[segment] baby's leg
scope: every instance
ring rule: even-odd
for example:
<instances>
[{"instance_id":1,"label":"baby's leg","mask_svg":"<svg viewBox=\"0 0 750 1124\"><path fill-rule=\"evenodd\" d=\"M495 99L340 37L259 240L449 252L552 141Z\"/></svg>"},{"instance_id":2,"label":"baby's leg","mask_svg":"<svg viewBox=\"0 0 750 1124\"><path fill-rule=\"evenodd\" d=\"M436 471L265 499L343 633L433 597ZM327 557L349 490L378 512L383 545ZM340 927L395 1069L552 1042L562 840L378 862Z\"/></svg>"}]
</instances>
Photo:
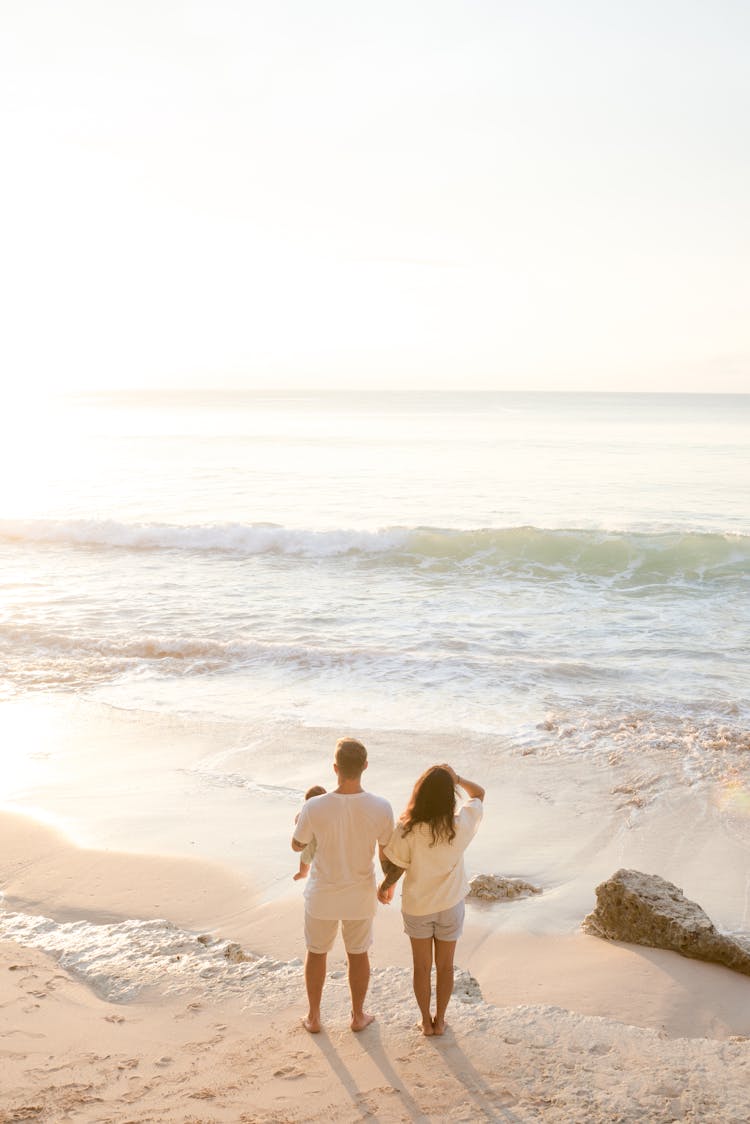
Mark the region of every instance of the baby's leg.
<instances>
[{"instance_id":1,"label":"baby's leg","mask_svg":"<svg viewBox=\"0 0 750 1124\"><path fill-rule=\"evenodd\" d=\"M293 876L294 880L298 880L303 879L307 877L310 869L310 864L304 862L300 859L299 869L298 873Z\"/></svg>"}]
</instances>

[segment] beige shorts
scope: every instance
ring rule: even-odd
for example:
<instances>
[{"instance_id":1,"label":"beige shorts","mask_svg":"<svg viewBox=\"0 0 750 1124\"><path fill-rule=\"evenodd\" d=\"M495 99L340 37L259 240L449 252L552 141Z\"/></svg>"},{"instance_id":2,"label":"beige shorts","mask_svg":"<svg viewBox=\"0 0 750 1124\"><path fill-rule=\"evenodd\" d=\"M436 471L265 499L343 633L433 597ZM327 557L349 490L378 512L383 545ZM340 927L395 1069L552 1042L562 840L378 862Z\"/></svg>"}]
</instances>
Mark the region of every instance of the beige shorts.
<instances>
[{"instance_id":1,"label":"beige shorts","mask_svg":"<svg viewBox=\"0 0 750 1124\"><path fill-rule=\"evenodd\" d=\"M305 940L308 951L321 954L329 952L335 941L340 922L345 948L348 953L357 954L366 952L372 944L373 917L350 920L330 920L312 917L306 910L304 924Z\"/></svg>"},{"instance_id":2,"label":"beige shorts","mask_svg":"<svg viewBox=\"0 0 750 1124\"><path fill-rule=\"evenodd\" d=\"M402 916L404 931L410 938L421 939L429 939L433 938L444 941L456 941L462 935L465 912L465 905L463 900L451 908L427 915L410 915L402 912Z\"/></svg>"}]
</instances>

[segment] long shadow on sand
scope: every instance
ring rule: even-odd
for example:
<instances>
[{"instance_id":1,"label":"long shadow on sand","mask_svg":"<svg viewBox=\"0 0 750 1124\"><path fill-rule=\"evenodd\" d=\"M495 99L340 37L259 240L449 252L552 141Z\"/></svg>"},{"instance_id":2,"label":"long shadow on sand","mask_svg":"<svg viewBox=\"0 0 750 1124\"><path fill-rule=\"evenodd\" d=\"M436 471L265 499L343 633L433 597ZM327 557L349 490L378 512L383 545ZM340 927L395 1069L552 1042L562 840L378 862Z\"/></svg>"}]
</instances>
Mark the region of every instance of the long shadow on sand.
<instances>
[{"instance_id":1,"label":"long shadow on sand","mask_svg":"<svg viewBox=\"0 0 750 1124\"><path fill-rule=\"evenodd\" d=\"M311 1037L311 1044L317 1046L331 1070L346 1091L357 1113L376 1124L382 1124L374 1098L397 1094L387 1107L391 1110L396 1103L414 1124L426 1124L445 1119L445 1105L437 1104L424 1111L407 1088L404 1076L396 1071L383 1044L380 1027L374 1024L360 1034L353 1036L353 1044L365 1052L383 1076L387 1089L374 1089L369 1093L359 1084L338 1049L325 1032ZM491 1085L476 1069L456 1041L452 1031L449 1027L445 1036L424 1039L415 1033L415 1042L434 1049L445 1069L450 1071L464 1093L465 1104L472 1109L472 1121L501 1121L507 1124L522 1124L521 1119L510 1107L518 1100L510 1089ZM385 1116L392 1119L392 1112L386 1111ZM425 1088L424 1095L430 1097L430 1092Z\"/></svg>"},{"instance_id":2,"label":"long shadow on sand","mask_svg":"<svg viewBox=\"0 0 750 1124\"><path fill-rule=\"evenodd\" d=\"M425 1041L431 1045L465 1091L467 1103L471 1102L475 1111L474 1120L505 1121L509 1124L522 1124L521 1118L511 1111L509 1106L515 1103L517 1099L509 1089L493 1088L474 1067L465 1053L457 1043L450 1027L447 1027L445 1035L437 1037L428 1037Z\"/></svg>"},{"instance_id":3,"label":"long shadow on sand","mask_svg":"<svg viewBox=\"0 0 750 1124\"><path fill-rule=\"evenodd\" d=\"M383 1046L379 1027L375 1023L364 1031L354 1036L355 1042L370 1058L380 1071L388 1085L396 1095L399 1106L415 1124L430 1124L432 1118L422 1110L411 1094L404 1086L404 1079L393 1067ZM368 1120L380 1124L381 1119L371 1104L375 1091L369 1095L361 1089L335 1046L325 1033L311 1036L312 1043L318 1047L335 1075L344 1087L357 1110L362 1116L366 1115Z\"/></svg>"}]
</instances>

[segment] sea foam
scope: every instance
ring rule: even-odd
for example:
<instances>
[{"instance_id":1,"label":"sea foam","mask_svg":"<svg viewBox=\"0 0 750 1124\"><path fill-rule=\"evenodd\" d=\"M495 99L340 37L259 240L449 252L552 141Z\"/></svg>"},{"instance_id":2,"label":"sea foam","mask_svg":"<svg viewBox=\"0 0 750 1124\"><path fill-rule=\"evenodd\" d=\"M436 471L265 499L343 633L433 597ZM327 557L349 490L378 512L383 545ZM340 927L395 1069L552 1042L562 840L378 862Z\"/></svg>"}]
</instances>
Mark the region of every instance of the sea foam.
<instances>
[{"instance_id":1,"label":"sea foam","mask_svg":"<svg viewBox=\"0 0 750 1124\"><path fill-rule=\"evenodd\" d=\"M116 924L95 924L86 920L62 923L43 916L7 911L0 908L0 939L14 941L20 945L39 949L52 955L62 967L87 983L101 997L112 1002L128 1002L154 991L169 995L200 991L217 999L252 992L254 999L260 1000L277 991L283 980L292 977L297 988L301 982L300 961L283 962L245 952L236 943L206 934L191 933L163 919L145 920L126 920Z\"/></svg>"},{"instance_id":2,"label":"sea foam","mask_svg":"<svg viewBox=\"0 0 750 1124\"><path fill-rule=\"evenodd\" d=\"M43 916L5 911L0 903L0 940L12 941L22 947L36 948L52 956L60 965L110 1003L129 1003L159 995L196 997L212 1003L235 998L247 1007L275 1011L300 1001L305 993L301 959L283 961L244 950L235 942L209 934L189 932L164 919L144 920L129 919L116 924L100 925L87 921L60 923ZM390 1009L384 1008L380 1021L401 1021L406 999L411 1007L410 974L403 969L388 967L373 970L374 991L390 996ZM467 971L457 968L454 997L459 1004L474 1005L482 1003L480 987ZM330 990L342 990L345 972L333 972ZM392 1003L397 990L399 1003Z\"/></svg>"}]
</instances>

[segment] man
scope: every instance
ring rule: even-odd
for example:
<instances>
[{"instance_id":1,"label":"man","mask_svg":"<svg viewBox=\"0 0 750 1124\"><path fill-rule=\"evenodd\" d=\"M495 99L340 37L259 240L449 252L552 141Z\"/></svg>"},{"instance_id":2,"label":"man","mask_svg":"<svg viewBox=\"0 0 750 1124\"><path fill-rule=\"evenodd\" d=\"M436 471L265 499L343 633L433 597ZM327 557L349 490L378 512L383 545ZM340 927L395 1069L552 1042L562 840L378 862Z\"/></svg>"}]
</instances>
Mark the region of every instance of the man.
<instances>
[{"instance_id":1,"label":"man","mask_svg":"<svg viewBox=\"0 0 750 1124\"><path fill-rule=\"evenodd\" d=\"M370 975L368 950L372 942L373 919L377 908L376 881L373 861L376 842L380 847L381 862L394 827L393 813L389 802L362 790L361 777L368 764L366 747L354 738L342 738L337 743L333 767L339 786L333 791L306 801L298 817L291 848L299 853L316 837L317 848L305 891L305 933L306 947L305 978L309 1009L303 1024L310 1033L320 1032L320 1004L325 979L327 955L333 945L340 921L348 960L348 977L352 1003L351 1030L362 1031L375 1017L365 1012L364 1006Z\"/></svg>"}]
</instances>

